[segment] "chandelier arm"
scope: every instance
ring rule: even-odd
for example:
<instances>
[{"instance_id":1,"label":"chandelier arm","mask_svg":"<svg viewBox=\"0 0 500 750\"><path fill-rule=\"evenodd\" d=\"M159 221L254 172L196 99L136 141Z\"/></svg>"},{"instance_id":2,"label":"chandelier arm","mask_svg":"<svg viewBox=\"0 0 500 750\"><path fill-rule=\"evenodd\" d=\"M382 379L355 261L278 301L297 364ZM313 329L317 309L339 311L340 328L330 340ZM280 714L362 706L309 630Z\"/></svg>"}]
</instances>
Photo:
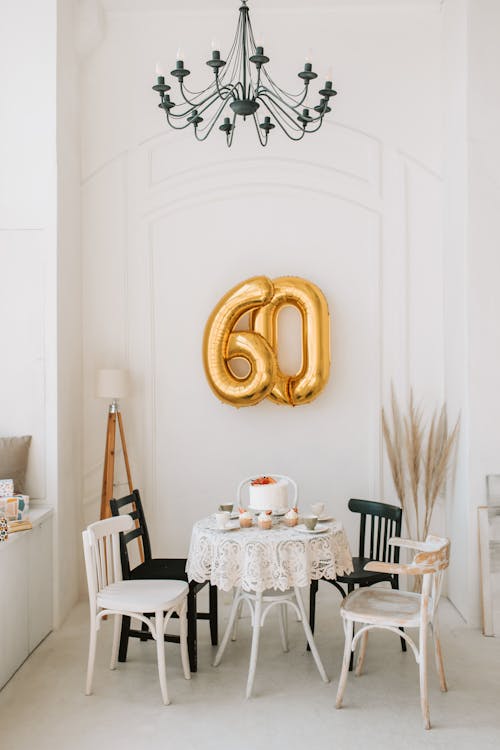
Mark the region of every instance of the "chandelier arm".
<instances>
[{"instance_id":1,"label":"chandelier arm","mask_svg":"<svg viewBox=\"0 0 500 750\"><path fill-rule=\"evenodd\" d=\"M277 123L281 129L290 140L297 141L301 140L304 136L305 131L301 130L300 136L296 137L290 134L281 120L281 116L271 107L270 107L268 101L262 100L263 103L266 108L275 119ZM274 104L276 102L271 102Z\"/></svg>"},{"instance_id":2,"label":"chandelier arm","mask_svg":"<svg viewBox=\"0 0 500 750\"><path fill-rule=\"evenodd\" d=\"M321 118L315 118L314 121L315 122L319 121L318 125L315 128L307 130L304 132L310 133L314 133L318 131L320 129L323 122L323 117L319 117Z\"/></svg>"},{"instance_id":3,"label":"chandelier arm","mask_svg":"<svg viewBox=\"0 0 500 750\"><path fill-rule=\"evenodd\" d=\"M292 94L281 88L275 83L267 71L265 63L261 68L261 69L271 85L275 87L276 91L294 100L303 95L302 91L297 94ZM256 47L256 44L251 23L249 18L249 24L250 36L254 51ZM308 85L308 81L305 81L305 88L307 92ZM259 71L259 77L260 75L260 69ZM302 100L304 101L305 96Z\"/></svg>"},{"instance_id":4,"label":"chandelier arm","mask_svg":"<svg viewBox=\"0 0 500 750\"><path fill-rule=\"evenodd\" d=\"M301 107L305 100L307 96L307 89L304 93L303 97L292 105L282 98L282 96L275 90L269 89L268 87L261 85L260 89L257 95L266 94L273 98L277 98L285 106L295 113L298 113L299 108Z\"/></svg>"},{"instance_id":5,"label":"chandelier arm","mask_svg":"<svg viewBox=\"0 0 500 750\"><path fill-rule=\"evenodd\" d=\"M285 118L289 120L294 129L297 130L303 131L303 128L297 124L297 123L291 115L275 100L273 96L266 92L266 93L260 95L259 99L265 103L266 98L267 99L272 102L273 106L277 108L282 114Z\"/></svg>"},{"instance_id":6,"label":"chandelier arm","mask_svg":"<svg viewBox=\"0 0 500 750\"><path fill-rule=\"evenodd\" d=\"M230 133L226 133L226 143L228 147L231 147L233 141L235 129L236 129L236 114L233 115L232 127Z\"/></svg>"},{"instance_id":7,"label":"chandelier arm","mask_svg":"<svg viewBox=\"0 0 500 750\"><path fill-rule=\"evenodd\" d=\"M261 145L261 146L265 147L267 144L268 137L268 133L266 132L264 141L262 138L261 129L259 125L258 119L255 113L254 112L253 116L259 141Z\"/></svg>"},{"instance_id":8,"label":"chandelier arm","mask_svg":"<svg viewBox=\"0 0 500 750\"><path fill-rule=\"evenodd\" d=\"M180 85L180 90L184 100L192 109L196 109L203 106L206 102L213 98L214 102L221 94L218 90L214 91L209 95L203 99L198 102L193 102L188 99L187 98L184 93L183 86L182 82L178 85ZM200 95L204 92L199 92Z\"/></svg>"},{"instance_id":9,"label":"chandelier arm","mask_svg":"<svg viewBox=\"0 0 500 750\"><path fill-rule=\"evenodd\" d=\"M195 129L195 135L198 141L204 141L212 131L215 125L227 104L227 97L221 105L217 110L213 116L212 119L208 121L204 128L200 128L198 132L198 128ZM203 135L197 136L199 131Z\"/></svg>"},{"instance_id":10,"label":"chandelier arm","mask_svg":"<svg viewBox=\"0 0 500 750\"><path fill-rule=\"evenodd\" d=\"M283 89L277 84L275 82L269 74L265 66L263 66L263 71L265 77L274 89L282 95L294 101L303 96L305 89L306 93L308 89L308 82L305 82L304 87L301 91L296 94L293 94Z\"/></svg>"},{"instance_id":11,"label":"chandelier arm","mask_svg":"<svg viewBox=\"0 0 500 750\"><path fill-rule=\"evenodd\" d=\"M227 56L226 63L221 74L219 74L219 70L215 67L215 80L204 89L202 91L198 92L191 91L187 86L184 86L185 91L189 94L194 95L203 94L211 88L216 87L222 82L227 75L235 53L238 39L238 31L241 20L241 18L239 18L237 29L229 52Z\"/></svg>"},{"instance_id":12,"label":"chandelier arm","mask_svg":"<svg viewBox=\"0 0 500 750\"><path fill-rule=\"evenodd\" d=\"M224 89L229 89L228 94L229 94L235 98L234 93L236 87L232 82L227 84L223 87L221 89L217 83L217 90L218 94L222 99Z\"/></svg>"},{"instance_id":13,"label":"chandelier arm","mask_svg":"<svg viewBox=\"0 0 500 750\"><path fill-rule=\"evenodd\" d=\"M227 105L228 100L230 97L229 95L224 98L222 104L218 108L214 117L213 121L211 120L208 121L203 128L200 128L200 131L203 132L208 128L212 129L214 122L219 116ZM214 102L209 103L211 104L206 105L203 109L199 110L199 116L205 112L211 107Z\"/></svg>"},{"instance_id":14,"label":"chandelier arm","mask_svg":"<svg viewBox=\"0 0 500 750\"><path fill-rule=\"evenodd\" d=\"M175 125L171 122L169 113L167 112L166 114L167 120L170 126L171 127L176 130L182 130L190 126L192 123L188 122L180 126ZM177 115L178 118L181 115Z\"/></svg>"}]
</instances>

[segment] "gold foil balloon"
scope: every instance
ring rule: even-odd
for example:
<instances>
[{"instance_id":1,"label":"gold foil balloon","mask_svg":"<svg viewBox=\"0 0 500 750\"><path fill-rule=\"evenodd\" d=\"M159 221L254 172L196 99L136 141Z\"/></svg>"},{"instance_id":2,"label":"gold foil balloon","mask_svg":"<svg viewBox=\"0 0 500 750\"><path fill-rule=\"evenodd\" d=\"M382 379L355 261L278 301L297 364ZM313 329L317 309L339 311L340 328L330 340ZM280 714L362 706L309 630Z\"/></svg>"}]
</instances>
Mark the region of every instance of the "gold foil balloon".
<instances>
[{"instance_id":1,"label":"gold foil balloon","mask_svg":"<svg viewBox=\"0 0 500 750\"><path fill-rule=\"evenodd\" d=\"M281 277L273 280L274 292L272 300L268 305L255 311L252 316L252 328L265 337L273 350L277 351L278 316L281 309L286 305L290 305L298 309L302 320L302 366L299 372L294 375L287 375L278 370L274 388L269 397L280 403L285 403L293 405L308 403L318 396L328 381L330 369L330 331L328 305L322 292L315 284L298 277Z\"/></svg>"},{"instance_id":2,"label":"gold foil balloon","mask_svg":"<svg viewBox=\"0 0 500 750\"><path fill-rule=\"evenodd\" d=\"M273 286L269 279L262 276L249 279L230 290L220 301L209 318L205 330L203 349L204 366L208 381L213 391L221 400L236 406L246 406L258 403L270 393L274 385L277 369L276 357L269 344L260 334L249 331L233 332L233 328L241 316L253 309L268 304L273 296ZM228 359L242 357L249 363L251 370L247 378L238 378L229 370Z\"/></svg>"},{"instance_id":3,"label":"gold foil balloon","mask_svg":"<svg viewBox=\"0 0 500 750\"><path fill-rule=\"evenodd\" d=\"M220 301L212 313L206 325L203 346L204 367L209 384L219 399L236 407L257 404L267 396L276 403L294 405L308 403L318 396L327 383L330 369L330 332L328 306L325 297L316 285L297 277L281 277L273 281L261 276L246 280L229 291ZM278 318L280 310L289 304L299 311L302 321L302 365L298 373L291 375L282 373L278 365L276 353L278 345ZM237 377L229 367L230 360L237 357L245 358L251 368L247 377ZM234 327L243 314L250 312L250 331L233 331Z\"/></svg>"}]
</instances>

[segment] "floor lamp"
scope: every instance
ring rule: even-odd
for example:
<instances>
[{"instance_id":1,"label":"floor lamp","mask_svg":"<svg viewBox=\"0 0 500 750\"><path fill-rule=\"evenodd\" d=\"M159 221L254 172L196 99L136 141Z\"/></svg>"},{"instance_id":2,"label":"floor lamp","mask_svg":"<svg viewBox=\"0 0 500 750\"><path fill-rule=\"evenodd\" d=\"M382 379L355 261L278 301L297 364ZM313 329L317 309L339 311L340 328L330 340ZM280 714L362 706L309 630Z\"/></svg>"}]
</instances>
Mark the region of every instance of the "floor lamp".
<instances>
[{"instance_id":1,"label":"floor lamp","mask_svg":"<svg viewBox=\"0 0 500 750\"><path fill-rule=\"evenodd\" d=\"M98 371L97 382L97 396L110 400L108 415L102 489L100 519L111 517L111 511L109 502L114 493L114 480L116 433L116 425L118 421L119 432L123 453L129 490L132 494L133 487L119 402L119 398L124 398L128 392L128 374L126 370L114 369L104 369Z\"/></svg>"}]
</instances>

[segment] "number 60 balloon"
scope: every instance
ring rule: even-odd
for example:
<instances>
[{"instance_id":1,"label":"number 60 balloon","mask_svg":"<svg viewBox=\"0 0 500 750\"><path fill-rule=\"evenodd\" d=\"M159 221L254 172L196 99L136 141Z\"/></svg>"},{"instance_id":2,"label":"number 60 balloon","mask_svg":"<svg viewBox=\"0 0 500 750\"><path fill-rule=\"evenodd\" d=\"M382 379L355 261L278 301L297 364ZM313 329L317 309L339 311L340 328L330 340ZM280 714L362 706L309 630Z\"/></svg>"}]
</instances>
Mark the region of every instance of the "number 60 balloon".
<instances>
[{"instance_id":1,"label":"number 60 balloon","mask_svg":"<svg viewBox=\"0 0 500 750\"><path fill-rule=\"evenodd\" d=\"M235 286L220 300L207 321L203 344L203 358L206 375L211 388L219 399L236 407L255 405L267 397L276 403L294 405L305 404L316 398L328 382L330 367L330 330L328 306L325 297L315 284L297 277L280 277L272 281L263 275L249 279ZM302 366L298 373L289 376L281 372L277 360L278 314L285 305L295 306L300 313L302 321ZM236 357L244 358L250 366L250 373L243 378L232 373L227 362ZM250 313L250 331L234 331L234 326L244 313Z\"/></svg>"}]
</instances>

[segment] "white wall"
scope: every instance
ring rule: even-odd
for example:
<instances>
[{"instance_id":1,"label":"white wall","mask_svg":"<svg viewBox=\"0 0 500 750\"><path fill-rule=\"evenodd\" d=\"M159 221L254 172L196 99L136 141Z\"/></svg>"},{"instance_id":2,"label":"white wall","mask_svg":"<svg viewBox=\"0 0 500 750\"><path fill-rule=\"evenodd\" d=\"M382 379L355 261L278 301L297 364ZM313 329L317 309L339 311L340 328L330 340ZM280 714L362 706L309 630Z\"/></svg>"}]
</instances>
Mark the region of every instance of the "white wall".
<instances>
[{"instance_id":1,"label":"white wall","mask_svg":"<svg viewBox=\"0 0 500 750\"><path fill-rule=\"evenodd\" d=\"M230 2L211 12L184 4L182 10L159 12L148 4L106 2L105 36L82 68L82 189L84 365L84 521L98 516L106 410L93 396L94 372L101 366L128 366L134 378L134 397L123 404L134 481L144 492L156 554L185 555L192 521L233 495L239 478L257 471L291 473L299 482L303 504L325 498L354 535L355 522L347 516L346 501L350 496L395 498L383 459L379 415L392 378L403 395L411 384L429 409L444 397L441 156L441 18L439 3L385 3L374 9L360 3L310 10L303 4L290 4L278 13L272 4L252 3L255 30L264 29L276 76L291 87L312 39L317 70L323 75L332 63L339 92L333 115L320 133L294 145L274 132L270 146L263 152L250 129L241 126L229 151L217 131L202 145L189 134L168 132L151 89L156 59L169 66L181 41L196 85L201 83L213 33L227 45L233 36L237 13ZM250 274L299 274L319 284L327 296L332 316L333 361L331 382L316 403L292 410L267 403L238 411L215 400L205 380L200 357L204 324L214 304L232 286ZM442 508L435 522L442 528Z\"/></svg>"},{"instance_id":2,"label":"white wall","mask_svg":"<svg viewBox=\"0 0 500 750\"><path fill-rule=\"evenodd\" d=\"M63 619L77 598L78 550L76 540L81 498L80 438L81 432L81 399L79 389L81 365L81 325L78 312L80 280L78 272L79 247L75 208L79 207L79 177L71 173L79 159L79 144L72 125L65 116L71 109L71 90L66 88L61 109L57 111L58 19L67 31L70 2L64 2L64 13L58 18L56 0L7 0L2 5L0 31L0 70L2 74L0 162L0 271L3 287L0 297L1 336L3 353L0 375L0 435L29 434L33 435L28 468L27 489L32 499L51 504L56 510L55 561L55 623ZM58 171L56 143L58 133L64 134L59 143L61 154ZM67 62L68 56L65 51L61 59ZM71 151L73 155L73 166L69 166Z\"/></svg>"},{"instance_id":3,"label":"white wall","mask_svg":"<svg viewBox=\"0 0 500 750\"><path fill-rule=\"evenodd\" d=\"M82 331L81 300L82 295L80 201L79 64L77 53L78 7L77 0L61 0L58 4L57 127L58 169L58 265L57 280L58 302L58 326L57 333L58 355L58 535L60 542L58 563L59 569L59 605L60 619L70 610L78 596L79 562L82 556L80 538L78 532L81 526L82 470Z\"/></svg>"},{"instance_id":4,"label":"white wall","mask_svg":"<svg viewBox=\"0 0 500 750\"><path fill-rule=\"evenodd\" d=\"M0 28L0 69L2 77L2 95L0 99L0 121L2 125L0 144L0 270L3 288L0 297L0 312L2 323L2 367L0 371L0 435L33 435L28 468L27 487L30 496L42 499L50 498L54 487L49 458L54 450L56 436L52 430L52 418L55 413L54 344L54 327L56 323L55 290L56 242L56 161L55 118L56 87L55 82L56 46L55 4L50 0L38 3L9 0L3 4Z\"/></svg>"},{"instance_id":5,"label":"white wall","mask_svg":"<svg viewBox=\"0 0 500 750\"><path fill-rule=\"evenodd\" d=\"M500 257L500 148L498 137L500 130L500 96L499 91L500 49L498 43L498 31L500 27L500 4L494 0L469 0L468 11L468 224L467 244L469 334L470 456L470 505L468 521L472 548L477 544L476 507L485 502L485 475L500 471L500 391L498 386L500 375L500 295L498 289ZM471 583L471 607L473 612L477 611L479 598L476 584L479 574L476 554L470 567Z\"/></svg>"}]
</instances>

